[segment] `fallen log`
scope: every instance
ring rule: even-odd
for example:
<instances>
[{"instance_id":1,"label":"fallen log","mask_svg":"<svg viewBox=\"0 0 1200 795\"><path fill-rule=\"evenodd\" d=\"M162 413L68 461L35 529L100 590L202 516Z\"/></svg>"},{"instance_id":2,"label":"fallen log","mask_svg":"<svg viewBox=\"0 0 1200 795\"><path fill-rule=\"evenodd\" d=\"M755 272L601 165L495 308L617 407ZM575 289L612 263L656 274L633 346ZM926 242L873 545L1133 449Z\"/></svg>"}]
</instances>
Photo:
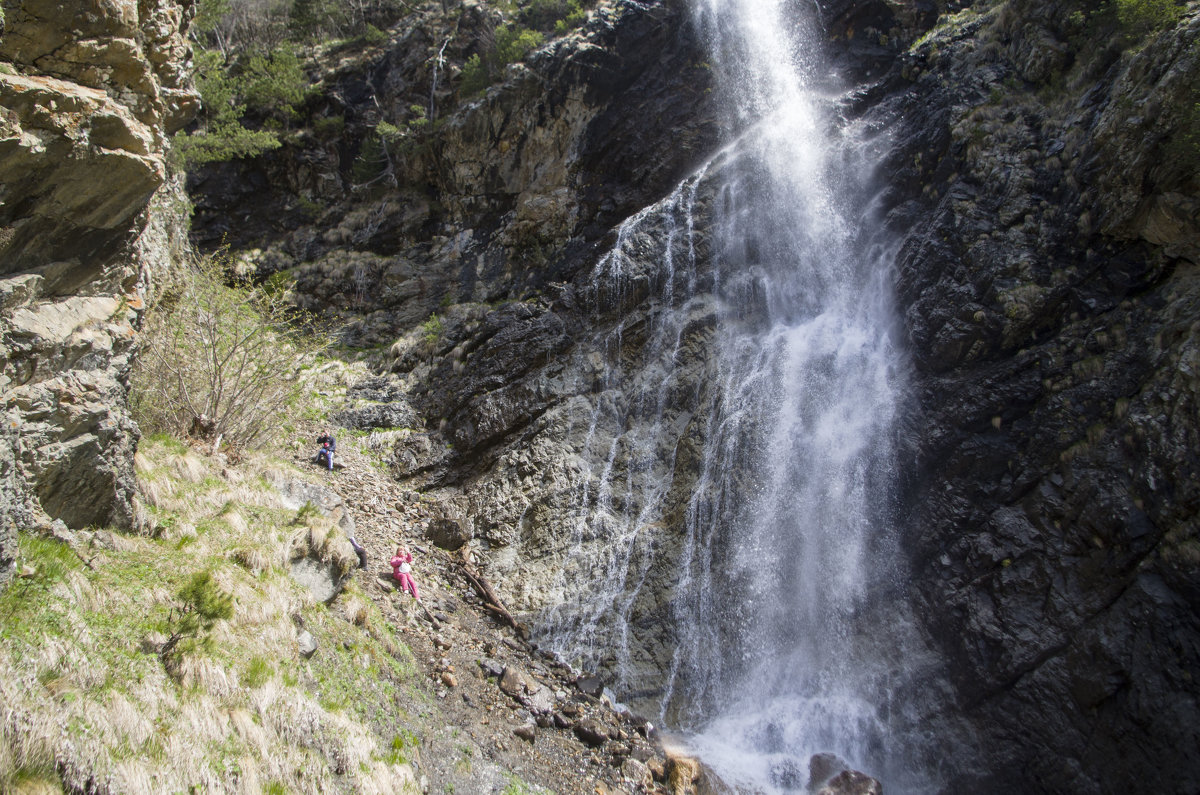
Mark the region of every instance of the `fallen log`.
<instances>
[{"instance_id":1,"label":"fallen log","mask_svg":"<svg viewBox=\"0 0 1200 795\"><path fill-rule=\"evenodd\" d=\"M529 637L529 628L516 620L506 608L488 581L471 564L464 553L462 557L453 561L471 584L483 601L484 608L496 615L502 622L512 627L524 641Z\"/></svg>"}]
</instances>

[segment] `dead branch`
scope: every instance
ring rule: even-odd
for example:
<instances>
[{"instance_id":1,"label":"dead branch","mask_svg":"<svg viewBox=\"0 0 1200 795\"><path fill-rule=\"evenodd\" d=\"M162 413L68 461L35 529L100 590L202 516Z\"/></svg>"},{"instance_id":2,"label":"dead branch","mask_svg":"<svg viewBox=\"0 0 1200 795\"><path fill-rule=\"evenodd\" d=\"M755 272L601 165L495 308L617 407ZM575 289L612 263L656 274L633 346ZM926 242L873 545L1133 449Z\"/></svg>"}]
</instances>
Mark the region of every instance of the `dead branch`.
<instances>
[{"instance_id":1,"label":"dead branch","mask_svg":"<svg viewBox=\"0 0 1200 795\"><path fill-rule=\"evenodd\" d=\"M529 631L527 627L516 620L506 608L490 584L470 563L464 556L458 559L452 559L457 566L471 584L484 603L483 606L498 617L502 622L512 627L522 639L528 639Z\"/></svg>"}]
</instances>

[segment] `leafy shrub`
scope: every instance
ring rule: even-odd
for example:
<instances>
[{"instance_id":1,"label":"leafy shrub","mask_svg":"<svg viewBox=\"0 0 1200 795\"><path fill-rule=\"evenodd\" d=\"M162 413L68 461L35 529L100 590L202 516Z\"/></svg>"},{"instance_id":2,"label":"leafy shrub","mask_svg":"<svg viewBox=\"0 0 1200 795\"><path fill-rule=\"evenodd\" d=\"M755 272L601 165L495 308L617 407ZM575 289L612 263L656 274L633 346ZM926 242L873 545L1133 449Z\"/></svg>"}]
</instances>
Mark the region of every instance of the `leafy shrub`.
<instances>
[{"instance_id":1,"label":"leafy shrub","mask_svg":"<svg viewBox=\"0 0 1200 795\"><path fill-rule=\"evenodd\" d=\"M382 44L388 41L389 37L388 33L373 25L368 23L362 37L363 42L369 45L377 45Z\"/></svg>"},{"instance_id":2,"label":"leafy shrub","mask_svg":"<svg viewBox=\"0 0 1200 795\"><path fill-rule=\"evenodd\" d=\"M441 339L444 332L444 325L441 319L435 313L431 313L428 319L421 325L422 341L428 352L430 364L432 364L433 355L436 350L437 345Z\"/></svg>"},{"instance_id":3,"label":"leafy shrub","mask_svg":"<svg viewBox=\"0 0 1200 795\"><path fill-rule=\"evenodd\" d=\"M586 19L586 12L581 9L570 13L567 17L557 20L555 24L555 32L561 35L572 29L579 27Z\"/></svg>"},{"instance_id":4,"label":"leafy shrub","mask_svg":"<svg viewBox=\"0 0 1200 795\"><path fill-rule=\"evenodd\" d=\"M289 28L300 41L314 41L324 36L341 34L348 24L347 8L336 0L294 0L290 9Z\"/></svg>"},{"instance_id":5,"label":"leafy shrub","mask_svg":"<svg viewBox=\"0 0 1200 795\"><path fill-rule=\"evenodd\" d=\"M242 72L238 86L247 106L265 115L287 122L297 115L297 106L304 100L307 83L307 78L295 52L290 46L284 46L268 54L258 53L250 56Z\"/></svg>"},{"instance_id":6,"label":"leafy shrub","mask_svg":"<svg viewBox=\"0 0 1200 795\"><path fill-rule=\"evenodd\" d=\"M360 186L369 185L381 179L394 180L394 168L389 146L403 137L404 133L394 125L381 120L372 131L365 136L351 170L351 178L354 184Z\"/></svg>"},{"instance_id":7,"label":"leafy shrub","mask_svg":"<svg viewBox=\"0 0 1200 795\"><path fill-rule=\"evenodd\" d=\"M316 136L322 140L333 140L339 138L344 134L345 128L345 119L342 115L319 117L313 123L313 129Z\"/></svg>"},{"instance_id":8,"label":"leafy shrub","mask_svg":"<svg viewBox=\"0 0 1200 795\"><path fill-rule=\"evenodd\" d=\"M280 143L278 136L270 130L248 128L243 121L248 109L265 118L267 126L281 127L297 116L297 107L305 98L308 81L298 56L290 45L282 44L270 50L254 51L237 60L229 60L219 49L201 50L197 53L195 80L201 99L203 111L194 130L176 134L173 139L176 153L185 165L198 164L254 156L278 147Z\"/></svg>"},{"instance_id":9,"label":"leafy shrub","mask_svg":"<svg viewBox=\"0 0 1200 795\"><path fill-rule=\"evenodd\" d=\"M423 340L427 346L432 347L438 342L442 335L444 330L444 326L440 318L436 314L432 313L429 317L421 326Z\"/></svg>"},{"instance_id":10,"label":"leafy shrub","mask_svg":"<svg viewBox=\"0 0 1200 795\"><path fill-rule=\"evenodd\" d=\"M466 97L475 95L487 87L491 81L490 75L487 67L482 60L480 54L473 54L464 63L461 73L460 92L462 96Z\"/></svg>"},{"instance_id":11,"label":"leafy shrub","mask_svg":"<svg viewBox=\"0 0 1200 795\"><path fill-rule=\"evenodd\" d=\"M586 13L578 0L533 0L521 9L519 17L522 24L531 29L549 32L553 30L561 34L580 25L586 18Z\"/></svg>"},{"instance_id":12,"label":"leafy shrub","mask_svg":"<svg viewBox=\"0 0 1200 795\"><path fill-rule=\"evenodd\" d=\"M1117 17L1121 24L1134 36L1141 36L1173 24L1181 17L1185 9L1173 0L1115 0Z\"/></svg>"},{"instance_id":13,"label":"leafy shrub","mask_svg":"<svg viewBox=\"0 0 1200 795\"><path fill-rule=\"evenodd\" d=\"M464 64L461 75L460 94L465 97L478 93L499 77L505 66L523 59L529 52L538 47L544 42L543 33L518 26L506 25L495 30L492 45L482 52L470 56Z\"/></svg>"},{"instance_id":14,"label":"leafy shrub","mask_svg":"<svg viewBox=\"0 0 1200 795\"><path fill-rule=\"evenodd\" d=\"M504 26L496 30L496 52L501 67L518 61L524 58L526 54L540 46L544 41L544 37L540 32L519 27L509 26Z\"/></svg>"},{"instance_id":15,"label":"leafy shrub","mask_svg":"<svg viewBox=\"0 0 1200 795\"><path fill-rule=\"evenodd\" d=\"M137 420L148 430L187 436L219 445L222 440L234 447L250 446L279 424L278 416L301 392L295 373L298 353L318 347L314 341L301 338L290 324L293 311L278 292L259 288L232 288L221 281L230 260L226 254L199 265L168 287L161 302L149 314L143 336L145 344L132 378L131 401Z\"/></svg>"},{"instance_id":16,"label":"leafy shrub","mask_svg":"<svg viewBox=\"0 0 1200 795\"><path fill-rule=\"evenodd\" d=\"M394 125L385 121L380 121L374 129L377 136L386 143L392 143L398 140L404 136L404 132Z\"/></svg>"},{"instance_id":17,"label":"leafy shrub","mask_svg":"<svg viewBox=\"0 0 1200 795\"><path fill-rule=\"evenodd\" d=\"M501 795L535 795L535 793L541 792L540 788L532 787L517 775L512 773L506 773L507 784L501 792Z\"/></svg>"},{"instance_id":18,"label":"leafy shrub","mask_svg":"<svg viewBox=\"0 0 1200 795\"><path fill-rule=\"evenodd\" d=\"M418 104L412 104L409 108L411 116L407 123L408 127L413 130L419 130L429 124L429 120L425 106Z\"/></svg>"},{"instance_id":19,"label":"leafy shrub","mask_svg":"<svg viewBox=\"0 0 1200 795\"><path fill-rule=\"evenodd\" d=\"M238 123L225 125L214 125L203 131L187 135L177 135L174 142L174 152L186 166L225 161L254 156L279 147L280 143L275 133L265 130L251 130Z\"/></svg>"}]
</instances>

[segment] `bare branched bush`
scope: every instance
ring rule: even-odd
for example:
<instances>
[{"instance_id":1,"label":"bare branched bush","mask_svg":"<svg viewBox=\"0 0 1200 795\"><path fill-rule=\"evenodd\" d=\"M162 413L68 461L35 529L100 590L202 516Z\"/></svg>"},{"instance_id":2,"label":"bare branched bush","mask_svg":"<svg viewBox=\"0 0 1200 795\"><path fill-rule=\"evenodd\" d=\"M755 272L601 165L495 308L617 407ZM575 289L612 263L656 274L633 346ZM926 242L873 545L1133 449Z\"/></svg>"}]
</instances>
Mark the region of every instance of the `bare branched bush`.
<instances>
[{"instance_id":1,"label":"bare branched bush","mask_svg":"<svg viewBox=\"0 0 1200 795\"><path fill-rule=\"evenodd\" d=\"M214 452L223 442L235 448L251 446L279 423L278 418L301 394L298 369L301 359L316 352L319 343L300 334L294 309L286 303L282 293L251 286L230 288L223 280L227 256L206 261L178 278L150 314L143 335L144 345L132 381L131 404L142 429L211 443Z\"/></svg>"}]
</instances>

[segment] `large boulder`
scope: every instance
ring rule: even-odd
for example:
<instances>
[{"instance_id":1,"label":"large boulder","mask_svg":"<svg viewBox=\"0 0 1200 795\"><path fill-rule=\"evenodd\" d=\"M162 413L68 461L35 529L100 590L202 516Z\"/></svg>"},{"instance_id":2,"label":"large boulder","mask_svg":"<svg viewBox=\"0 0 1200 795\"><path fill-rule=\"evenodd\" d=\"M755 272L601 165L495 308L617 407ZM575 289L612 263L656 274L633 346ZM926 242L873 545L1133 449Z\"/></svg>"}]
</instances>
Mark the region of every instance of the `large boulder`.
<instances>
[{"instance_id":1,"label":"large boulder","mask_svg":"<svg viewBox=\"0 0 1200 795\"><path fill-rule=\"evenodd\" d=\"M350 537L354 535L356 527L352 516L349 512L341 495L329 487L295 476L277 469L268 469L263 476L279 495L283 506L292 510L301 511L308 506L331 520L346 536Z\"/></svg>"},{"instance_id":2,"label":"large boulder","mask_svg":"<svg viewBox=\"0 0 1200 795\"><path fill-rule=\"evenodd\" d=\"M316 602L330 604L342 592L360 563L355 547L351 544L347 535L339 531L324 517L305 517L305 525L297 532L288 551L289 573L294 581L309 590Z\"/></svg>"},{"instance_id":3,"label":"large boulder","mask_svg":"<svg viewBox=\"0 0 1200 795\"><path fill-rule=\"evenodd\" d=\"M833 777L827 784L817 791L817 795L883 795L882 785L879 781L859 771L845 770Z\"/></svg>"},{"instance_id":4,"label":"large boulder","mask_svg":"<svg viewBox=\"0 0 1200 795\"><path fill-rule=\"evenodd\" d=\"M430 516L426 530L426 537L437 546L448 551L456 551L472 539L470 521L461 508L451 502L437 502L430 505Z\"/></svg>"}]
</instances>

